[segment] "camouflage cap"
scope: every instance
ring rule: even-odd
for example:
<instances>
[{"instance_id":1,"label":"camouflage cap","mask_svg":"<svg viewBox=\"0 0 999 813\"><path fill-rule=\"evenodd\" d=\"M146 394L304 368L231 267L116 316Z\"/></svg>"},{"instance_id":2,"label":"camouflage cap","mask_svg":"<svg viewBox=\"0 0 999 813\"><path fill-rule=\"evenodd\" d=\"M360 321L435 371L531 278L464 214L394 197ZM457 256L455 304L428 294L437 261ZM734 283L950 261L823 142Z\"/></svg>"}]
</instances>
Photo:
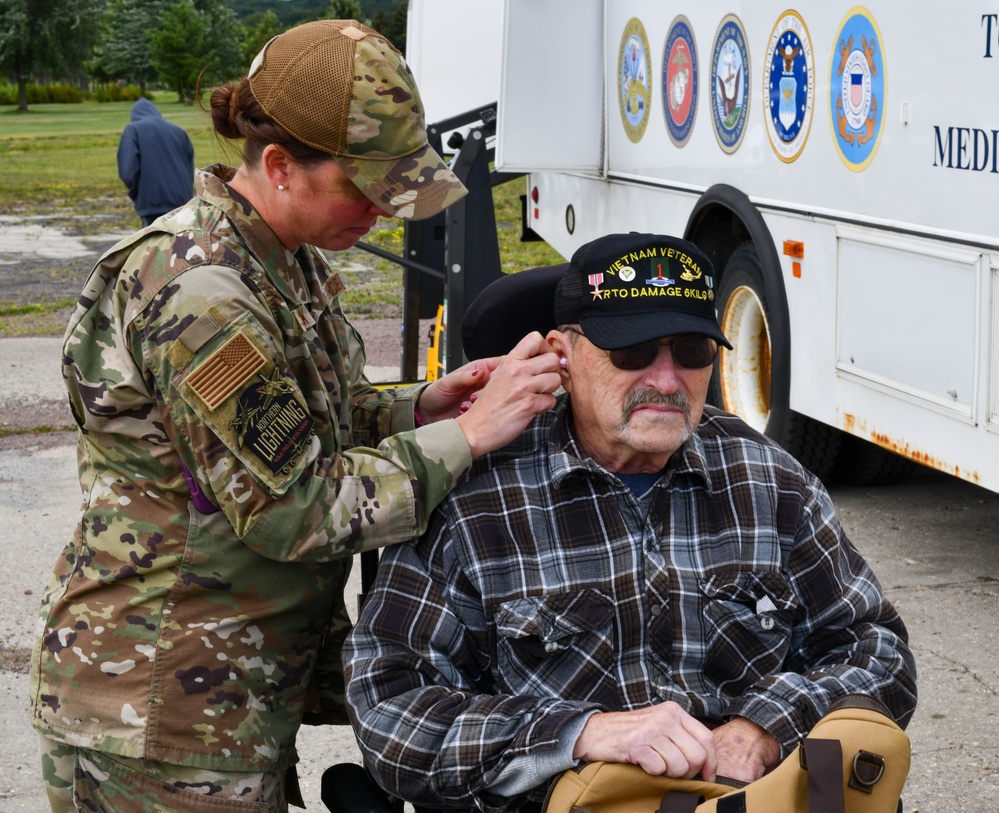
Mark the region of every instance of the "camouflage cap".
<instances>
[{"instance_id":1,"label":"camouflage cap","mask_svg":"<svg viewBox=\"0 0 999 813\"><path fill-rule=\"evenodd\" d=\"M404 219L418 220L433 216L461 198L468 192L427 141L424 111L415 80L402 55L378 32L354 20L320 20L295 27L270 40L253 60L248 77L252 93L266 113L300 142L331 155L368 199L388 213Z\"/></svg>"}]
</instances>

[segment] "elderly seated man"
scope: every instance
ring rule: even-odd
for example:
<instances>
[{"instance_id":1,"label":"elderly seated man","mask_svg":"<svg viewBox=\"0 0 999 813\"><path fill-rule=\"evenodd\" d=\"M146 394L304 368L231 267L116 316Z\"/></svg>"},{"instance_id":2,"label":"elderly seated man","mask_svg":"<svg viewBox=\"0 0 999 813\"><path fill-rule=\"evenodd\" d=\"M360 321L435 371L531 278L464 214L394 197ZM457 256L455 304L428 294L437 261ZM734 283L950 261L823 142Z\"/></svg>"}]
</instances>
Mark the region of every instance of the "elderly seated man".
<instances>
[{"instance_id":1,"label":"elderly seated man","mask_svg":"<svg viewBox=\"0 0 999 813\"><path fill-rule=\"evenodd\" d=\"M853 692L873 696L904 727L915 709L917 676L904 625L870 568L841 528L824 486L785 451L735 417L704 404L718 345L730 346L716 322L712 263L694 245L673 237L636 233L599 238L576 251L555 294L556 329L546 339L562 359L563 394L554 410L538 416L516 442L482 460L437 509L424 537L386 551L376 582L344 652L349 713L367 766L383 789L417 805L516 811L537 810L558 774L584 761L634 762L651 774L755 781L791 751L835 700Z\"/></svg>"}]
</instances>

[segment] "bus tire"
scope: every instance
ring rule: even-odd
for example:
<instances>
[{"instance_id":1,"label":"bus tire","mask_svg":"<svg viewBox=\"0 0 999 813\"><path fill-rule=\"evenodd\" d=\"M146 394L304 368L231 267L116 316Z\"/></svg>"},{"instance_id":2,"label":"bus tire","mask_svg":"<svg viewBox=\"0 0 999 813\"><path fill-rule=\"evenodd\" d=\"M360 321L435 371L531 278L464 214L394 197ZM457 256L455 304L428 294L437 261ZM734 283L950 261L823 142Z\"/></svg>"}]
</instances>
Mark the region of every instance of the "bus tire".
<instances>
[{"instance_id":1,"label":"bus tire","mask_svg":"<svg viewBox=\"0 0 999 813\"><path fill-rule=\"evenodd\" d=\"M881 447L864 439L844 433L842 439L837 461L832 473L832 478L835 482L853 486L866 486L887 485L904 481L914 474L919 466L916 462Z\"/></svg>"},{"instance_id":2,"label":"bus tire","mask_svg":"<svg viewBox=\"0 0 999 813\"><path fill-rule=\"evenodd\" d=\"M744 243L735 249L726 262L717 292L716 305L722 330L733 346L733 350L720 349L709 389L709 402L744 419L750 426L778 442L807 468L821 479L828 479L835 465L842 433L837 429L790 410L773 410L774 401L786 404L789 398L790 379L775 375L772 360L775 347L789 347L790 335L777 335L772 328L776 321L770 318L770 297L758 252L753 243Z\"/></svg>"}]
</instances>

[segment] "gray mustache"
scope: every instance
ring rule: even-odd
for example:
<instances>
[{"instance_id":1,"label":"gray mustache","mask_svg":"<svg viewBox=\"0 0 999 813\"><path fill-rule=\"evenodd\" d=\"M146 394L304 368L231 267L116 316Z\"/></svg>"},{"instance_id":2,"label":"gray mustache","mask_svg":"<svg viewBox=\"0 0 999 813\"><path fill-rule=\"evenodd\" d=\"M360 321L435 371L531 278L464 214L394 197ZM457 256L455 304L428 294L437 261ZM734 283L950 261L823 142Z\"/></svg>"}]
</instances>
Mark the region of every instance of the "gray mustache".
<instances>
[{"instance_id":1,"label":"gray mustache","mask_svg":"<svg viewBox=\"0 0 999 813\"><path fill-rule=\"evenodd\" d=\"M660 393L654 390L640 390L630 394L626 399L624 405L626 415L639 406L654 405L682 408L687 415L690 410L690 402L685 393L679 390L673 393L667 394Z\"/></svg>"}]
</instances>

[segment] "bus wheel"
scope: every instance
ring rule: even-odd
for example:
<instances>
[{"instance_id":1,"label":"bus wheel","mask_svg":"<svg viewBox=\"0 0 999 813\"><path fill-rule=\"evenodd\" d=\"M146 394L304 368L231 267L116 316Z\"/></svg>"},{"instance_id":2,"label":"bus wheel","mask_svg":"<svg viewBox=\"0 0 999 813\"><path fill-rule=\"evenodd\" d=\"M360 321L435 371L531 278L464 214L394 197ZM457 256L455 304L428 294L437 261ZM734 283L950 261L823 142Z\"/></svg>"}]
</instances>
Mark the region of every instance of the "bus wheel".
<instances>
[{"instance_id":1,"label":"bus wheel","mask_svg":"<svg viewBox=\"0 0 999 813\"><path fill-rule=\"evenodd\" d=\"M779 412L770 408L778 394L782 403L788 402L790 382L775 379L771 362L773 349L781 342L786 347L791 337L772 334L768 295L758 252L753 244L747 243L740 246L730 255L721 278L716 301L722 331L733 346L733 350L720 349L709 391L709 401L724 410L738 415L754 428L779 442L808 469L824 480L830 475L836 462L841 435L839 430L789 410ZM774 387L784 388L778 393Z\"/></svg>"},{"instance_id":2,"label":"bus wheel","mask_svg":"<svg viewBox=\"0 0 999 813\"><path fill-rule=\"evenodd\" d=\"M857 486L884 485L901 482L909 478L919 467L917 463L861 438L844 433L836 464L831 476L836 482Z\"/></svg>"}]
</instances>

